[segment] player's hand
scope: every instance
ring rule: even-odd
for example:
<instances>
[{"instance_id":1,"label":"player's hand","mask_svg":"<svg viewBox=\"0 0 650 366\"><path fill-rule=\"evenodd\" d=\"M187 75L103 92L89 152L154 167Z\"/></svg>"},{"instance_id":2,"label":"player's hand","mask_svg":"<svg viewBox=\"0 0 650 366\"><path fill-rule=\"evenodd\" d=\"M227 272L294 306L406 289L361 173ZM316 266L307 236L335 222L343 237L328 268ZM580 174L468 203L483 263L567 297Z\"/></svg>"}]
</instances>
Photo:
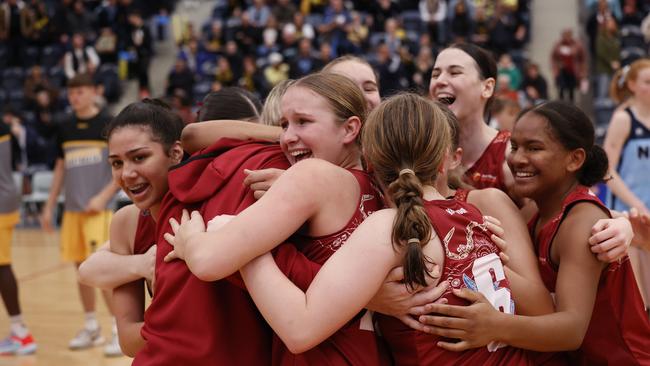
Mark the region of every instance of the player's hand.
<instances>
[{"instance_id":1,"label":"player's hand","mask_svg":"<svg viewBox=\"0 0 650 366\"><path fill-rule=\"evenodd\" d=\"M137 271L138 274L147 280L153 282L155 275L155 268L156 254L157 246L154 244L144 253L140 255L139 265Z\"/></svg>"},{"instance_id":2,"label":"player's hand","mask_svg":"<svg viewBox=\"0 0 650 366\"><path fill-rule=\"evenodd\" d=\"M52 210L49 206L45 205L44 205L41 212L39 216L39 221L42 229L47 232L53 232L54 230L52 223Z\"/></svg>"},{"instance_id":3,"label":"player's hand","mask_svg":"<svg viewBox=\"0 0 650 366\"><path fill-rule=\"evenodd\" d=\"M447 281L438 284L439 275L440 277L439 269L432 270L432 277L426 277L430 285L423 287L418 285L412 290L408 288L403 282L404 276L403 267L396 267L389 273L382 286L366 307L367 309L392 316L397 318L407 325L417 330L423 326L411 316L424 314L424 305L437 301L447 288ZM444 298L439 301L446 302Z\"/></svg>"},{"instance_id":4,"label":"player's hand","mask_svg":"<svg viewBox=\"0 0 650 366\"><path fill-rule=\"evenodd\" d=\"M503 264L506 265L509 260L507 253L507 243L504 238L504 230L501 223L497 218L490 216L483 216L484 220L487 225L488 230L492 233L490 237L500 250L499 256Z\"/></svg>"},{"instance_id":5,"label":"player's hand","mask_svg":"<svg viewBox=\"0 0 650 366\"><path fill-rule=\"evenodd\" d=\"M93 196L88 202L85 208L85 212L89 214L95 214L100 212L106 208L106 201L102 198L100 194Z\"/></svg>"},{"instance_id":6,"label":"player's hand","mask_svg":"<svg viewBox=\"0 0 650 366\"><path fill-rule=\"evenodd\" d=\"M211 231L216 231L227 224L229 222L236 216L233 215L217 215L209 221L208 220L206 231L210 232Z\"/></svg>"},{"instance_id":7,"label":"player's hand","mask_svg":"<svg viewBox=\"0 0 650 366\"><path fill-rule=\"evenodd\" d=\"M245 169L244 172L247 176L244 180L244 184L250 187L250 189L254 191L254 197L257 199L261 198L272 185L284 171L284 170L273 168L268 169L252 170Z\"/></svg>"},{"instance_id":8,"label":"player's hand","mask_svg":"<svg viewBox=\"0 0 650 366\"><path fill-rule=\"evenodd\" d=\"M645 213L641 213L638 209L632 208L628 214L630 222L632 226L634 234L634 238L633 241L634 245L645 249L650 251L650 214Z\"/></svg>"},{"instance_id":9,"label":"player's hand","mask_svg":"<svg viewBox=\"0 0 650 366\"><path fill-rule=\"evenodd\" d=\"M592 228L592 235L588 240L591 247L591 251L596 254L598 259L602 262L608 263L616 261L627 255L628 249L632 241L634 234L631 222L625 217L618 217L613 219L601 219L597 221Z\"/></svg>"},{"instance_id":10,"label":"player's hand","mask_svg":"<svg viewBox=\"0 0 650 366\"><path fill-rule=\"evenodd\" d=\"M179 259L184 260L189 238L194 234L206 231L205 224L201 215L198 211L193 211L190 216L186 210L183 210L180 223L173 218L169 220L172 229L172 233L165 233L164 238L175 248L165 256L164 261L168 262L175 259Z\"/></svg>"},{"instance_id":11,"label":"player's hand","mask_svg":"<svg viewBox=\"0 0 650 366\"><path fill-rule=\"evenodd\" d=\"M456 343L440 341L436 344L445 350L454 351L461 351L484 346L497 339L493 333L500 331L497 325L498 319L502 314L493 307L481 293L464 288L460 290L456 289L453 290L454 295L469 301L472 305L464 306L437 304L430 304L425 307L428 313L435 313L435 315L423 315L419 317L419 321L424 324L423 331L431 334L461 340Z\"/></svg>"}]
</instances>

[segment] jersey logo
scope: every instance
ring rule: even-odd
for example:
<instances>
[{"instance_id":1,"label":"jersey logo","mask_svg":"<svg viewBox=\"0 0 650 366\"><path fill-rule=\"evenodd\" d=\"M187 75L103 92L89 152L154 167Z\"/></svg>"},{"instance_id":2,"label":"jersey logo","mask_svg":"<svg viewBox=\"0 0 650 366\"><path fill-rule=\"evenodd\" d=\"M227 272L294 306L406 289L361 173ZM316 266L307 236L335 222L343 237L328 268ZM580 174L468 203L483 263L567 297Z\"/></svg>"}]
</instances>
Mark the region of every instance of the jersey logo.
<instances>
[{"instance_id":1,"label":"jersey logo","mask_svg":"<svg viewBox=\"0 0 650 366\"><path fill-rule=\"evenodd\" d=\"M372 211L366 211L364 204L368 201L374 200L374 196L369 194L363 194L360 201L359 210L364 220L371 214L372 214Z\"/></svg>"},{"instance_id":2,"label":"jersey logo","mask_svg":"<svg viewBox=\"0 0 650 366\"><path fill-rule=\"evenodd\" d=\"M474 248L474 240L473 236L475 227L485 231L487 230L487 223L480 224L474 221L470 221L470 223L466 226L465 230L466 236L466 244L459 244L454 253L449 248L449 243L453 237L456 228L452 227L446 235L443 241L446 256L451 259L458 260L462 260L466 258L471 253Z\"/></svg>"},{"instance_id":3,"label":"jersey logo","mask_svg":"<svg viewBox=\"0 0 650 366\"><path fill-rule=\"evenodd\" d=\"M650 147L648 146L638 146L637 150L638 158L641 159L646 159L650 158Z\"/></svg>"},{"instance_id":4,"label":"jersey logo","mask_svg":"<svg viewBox=\"0 0 650 366\"><path fill-rule=\"evenodd\" d=\"M454 210L450 208L448 208L445 210L449 215L453 216L455 214L463 215L464 214L468 212L464 209L466 208L461 208L457 210Z\"/></svg>"}]
</instances>

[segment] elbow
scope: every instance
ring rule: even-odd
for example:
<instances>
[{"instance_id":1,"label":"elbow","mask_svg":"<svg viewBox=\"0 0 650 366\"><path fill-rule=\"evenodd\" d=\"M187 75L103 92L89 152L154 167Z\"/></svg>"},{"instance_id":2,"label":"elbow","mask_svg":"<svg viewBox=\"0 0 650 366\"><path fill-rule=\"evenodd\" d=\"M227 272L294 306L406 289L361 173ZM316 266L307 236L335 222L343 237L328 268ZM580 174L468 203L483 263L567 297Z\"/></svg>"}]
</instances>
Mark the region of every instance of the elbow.
<instances>
[{"instance_id":1,"label":"elbow","mask_svg":"<svg viewBox=\"0 0 650 366\"><path fill-rule=\"evenodd\" d=\"M196 126L189 124L183 128L181 135L181 144L183 147L183 149L190 153L194 153L198 150L193 143L197 138Z\"/></svg>"},{"instance_id":2,"label":"elbow","mask_svg":"<svg viewBox=\"0 0 650 366\"><path fill-rule=\"evenodd\" d=\"M139 351L139 347L136 347L121 339L120 337L119 343L123 354L129 357L134 358L138 351Z\"/></svg>"},{"instance_id":3,"label":"elbow","mask_svg":"<svg viewBox=\"0 0 650 366\"><path fill-rule=\"evenodd\" d=\"M237 267L231 271L228 271L228 263L220 263L220 261L214 261L205 257L193 259L189 257L186 259L186 263L191 272L199 279L207 282L216 281L224 278L237 271Z\"/></svg>"},{"instance_id":4,"label":"elbow","mask_svg":"<svg viewBox=\"0 0 650 366\"><path fill-rule=\"evenodd\" d=\"M293 354L298 354L303 353L311 349L317 345L317 343L313 341L309 335L301 329L290 333L294 333L292 334L285 335L281 337L283 341L289 350Z\"/></svg>"}]
</instances>

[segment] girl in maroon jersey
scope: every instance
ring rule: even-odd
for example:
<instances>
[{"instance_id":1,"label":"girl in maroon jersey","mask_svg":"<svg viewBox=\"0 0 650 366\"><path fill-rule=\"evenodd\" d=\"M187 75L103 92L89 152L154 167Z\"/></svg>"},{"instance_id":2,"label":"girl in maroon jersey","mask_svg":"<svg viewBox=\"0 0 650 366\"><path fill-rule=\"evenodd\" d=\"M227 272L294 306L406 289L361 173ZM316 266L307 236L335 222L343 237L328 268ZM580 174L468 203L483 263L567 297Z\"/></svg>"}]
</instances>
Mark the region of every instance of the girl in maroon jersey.
<instances>
[{"instance_id":1,"label":"girl in maroon jersey","mask_svg":"<svg viewBox=\"0 0 650 366\"><path fill-rule=\"evenodd\" d=\"M369 154L369 161L377 173L388 199L398 206L398 210L383 210L371 216L354 232L341 237L341 241L348 239L348 244L335 246L337 250L319 273L306 295L279 272L272 258L264 255L241 270L247 286L262 313L293 353L303 352L317 345L343 326L365 307L393 267L405 264L406 281L410 285L426 285L428 276L439 277L441 271L452 287L462 287L463 283L491 294L496 290L492 280L476 285L474 272L467 272L475 259L499 252L484 230L486 225L475 207L458 202L445 200L431 185L420 185L420 180L433 183L447 151L449 139L449 129L443 112L431 102L414 95L402 95L375 110L364 135L364 147ZM217 231L204 233L206 227L198 214L174 230L176 236L168 235L166 239L175 245L175 254L187 260L189 267L205 280L212 280L233 270L255 257L264 246L268 251L307 221L312 230L334 220L321 201L338 204L340 194L333 194L339 188L348 191L345 177L315 158L300 162L287 171L260 200ZM392 323L388 333L396 343L408 338L409 347L422 346L427 351L394 354L402 364L414 358L419 362L442 362L448 364L486 362L497 364L531 362L523 352L510 348L491 353L486 348L459 355L436 348L432 337ZM424 210L423 197L431 202L432 216L458 215L458 220L450 219L456 229L431 235L430 220ZM495 300L505 311L511 312L510 294L505 278L499 278ZM450 254L454 266L443 267L443 247L441 239L447 233L453 237L453 243L444 243L459 255ZM491 255L488 267L503 273L501 263L496 255ZM394 241L390 230L397 213L401 218L395 230L403 232ZM438 269L424 266L423 255L440 264ZM395 158L390 163L380 160L383 153ZM454 302L459 301L448 292L444 296ZM380 141L396 141L377 147ZM460 243L466 236L470 238L467 245ZM432 244L420 249L433 236ZM398 337L396 331L410 337ZM386 176L385 168L391 170L390 176ZM368 264L359 266L359 259ZM407 252L402 246L409 243ZM256 230L248 230L253 223ZM544 301L532 302L540 306ZM391 130L390 125L399 127Z\"/></svg>"},{"instance_id":2,"label":"girl in maroon jersey","mask_svg":"<svg viewBox=\"0 0 650 366\"><path fill-rule=\"evenodd\" d=\"M455 344L444 342L438 343L442 348L458 351L481 345L491 341L499 341L515 346L538 351L577 350L570 355L574 364L650 364L650 328L628 259L606 265L595 258L588 248L588 240L594 223L609 216L609 210L586 188L603 179L607 171L607 157L602 148L594 144L593 126L587 116L575 106L562 102L548 102L525 112L516 123L512 137L512 152L508 161L514 173L517 193L534 200L540 210L528 226L535 243L542 278L550 292L555 292L556 312L545 316L527 317L522 316L504 317L493 311L478 294L465 292L458 295L476 304L465 308L442 305L432 305L428 307L430 311L453 317L425 316L420 320L436 326L428 329L431 333L463 340Z\"/></svg>"}]
</instances>

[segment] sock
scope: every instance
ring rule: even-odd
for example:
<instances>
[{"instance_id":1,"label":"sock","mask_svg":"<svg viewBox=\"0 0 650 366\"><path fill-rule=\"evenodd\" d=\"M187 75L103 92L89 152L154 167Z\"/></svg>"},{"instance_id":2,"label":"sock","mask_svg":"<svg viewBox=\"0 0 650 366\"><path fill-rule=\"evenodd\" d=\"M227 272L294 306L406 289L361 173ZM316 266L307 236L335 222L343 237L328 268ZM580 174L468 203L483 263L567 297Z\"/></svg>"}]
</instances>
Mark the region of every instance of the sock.
<instances>
[{"instance_id":1,"label":"sock","mask_svg":"<svg viewBox=\"0 0 650 366\"><path fill-rule=\"evenodd\" d=\"M99 324L97 320L95 312L86 312L85 315L85 328L92 331L96 330L99 328Z\"/></svg>"},{"instance_id":2,"label":"sock","mask_svg":"<svg viewBox=\"0 0 650 366\"><path fill-rule=\"evenodd\" d=\"M22 338L26 337L29 333L28 329L27 328L24 324L22 318L23 317L19 314L20 315L15 315L10 317L10 325L11 333L16 336Z\"/></svg>"}]
</instances>

